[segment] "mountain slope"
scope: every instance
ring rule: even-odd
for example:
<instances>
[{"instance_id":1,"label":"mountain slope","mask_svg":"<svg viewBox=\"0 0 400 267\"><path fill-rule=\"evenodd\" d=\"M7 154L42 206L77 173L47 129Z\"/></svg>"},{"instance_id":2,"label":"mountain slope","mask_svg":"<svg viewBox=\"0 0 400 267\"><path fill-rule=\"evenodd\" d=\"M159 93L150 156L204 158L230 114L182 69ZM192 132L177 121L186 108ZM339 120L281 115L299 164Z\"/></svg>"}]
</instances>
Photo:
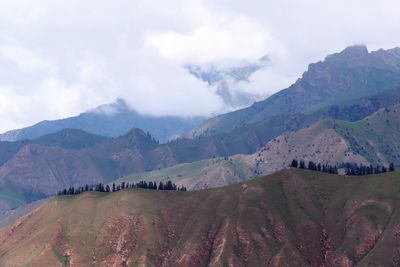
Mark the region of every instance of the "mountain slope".
<instances>
[{"instance_id":1,"label":"mountain slope","mask_svg":"<svg viewBox=\"0 0 400 267\"><path fill-rule=\"evenodd\" d=\"M161 145L149 135L138 129L134 129L122 136L112 139L90 134L77 130L66 129L56 133L43 136L35 140L15 143L9 142L4 142L0 144L7 146L14 144L13 149L0 151L0 158L5 159L0 166L0 212L40 198L46 197L55 193L59 190L71 186L80 186L86 184L104 183L130 174L169 167L181 163L191 162L226 154L235 150L235 146L229 146L221 140L214 139L188 140L179 140ZM238 148L242 145L238 140Z\"/></svg>"},{"instance_id":2,"label":"mountain slope","mask_svg":"<svg viewBox=\"0 0 400 267\"><path fill-rule=\"evenodd\" d=\"M257 175L257 168L242 160L242 156L235 156L228 158L218 158L208 159L191 163L178 164L174 166L153 171L139 173L131 175L118 179L109 184L115 183L119 184L122 182L138 182L142 180L161 182L172 181L180 186L184 186L189 190L196 190L208 188L220 187L241 182Z\"/></svg>"},{"instance_id":3,"label":"mountain slope","mask_svg":"<svg viewBox=\"0 0 400 267\"><path fill-rule=\"evenodd\" d=\"M0 266L58 266L108 266L112 264L126 266L262 266L266 264L270 266L387 266L400 264L398 225L400 218L398 189L400 184L397 173L359 177L345 177L300 170L287 170L270 176L223 188L190 192L166 192L146 190L125 190L115 193L89 193L76 196L60 197L50 201L12 225L0 231Z\"/></svg>"},{"instance_id":4,"label":"mountain slope","mask_svg":"<svg viewBox=\"0 0 400 267\"><path fill-rule=\"evenodd\" d=\"M197 128L191 131L190 135L194 137L212 135L229 132L236 128L259 122L266 119L287 114L295 114L299 113L307 115L312 114L330 106L352 104L358 99L394 89L400 87L400 48L388 50L380 50L369 53L365 46L355 46L347 48L342 52L328 56L325 60L311 65L301 78L288 88L283 90L264 100L244 109L218 116L207 121Z\"/></svg>"},{"instance_id":5,"label":"mountain slope","mask_svg":"<svg viewBox=\"0 0 400 267\"><path fill-rule=\"evenodd\" d=\"M154 168L156 164L164 165L168 158L160 158L152 151L160 145L149 135L135 128L125 135L115 139L109 139L74 130L64 130L60 132L42 137L31 142L27 142L20 146L18 150L13 150L14 154L8 155L8 160L0 166L0 210L14 208L24 203L28 202L54 194L59 190L66 187L103 182L138 171Z\"/></svg>"},{"instance_id":6,"label":"mountain slope","mask_svg":"<svg viewBox=\"0 0 400 267\"><path fill-rule=\"evenodd\" d=\"M0 141L0 166L9 160L14 155L19 151L19 150L26 142L19 141L17 142Z\"/></svg>"},{"instance_id":7,"label":"mountain slope","mask_svg":"<svg viewBox=\"0 0 400 267\"><path fill-rule=\"evenodd\" d=\"M205 120L201 117L185 118L170 116L158 117L147 115L143 115L130 108L123 100L119 99L113 103L101 106L93 110L81 114L75 117L51 121L43 121L32 126L16 130L9 131L0 135L0 140L5 141L12 141L28 139L34 139L40 136L56 132L68 128L78 129L90 133L108 137L117 137L126 133L133 128L139 128L149 133L162 143L175 138L189 131Z\"/></svg>"},{"instance_id":8,"label":"mountain slope","mask_svg":"<svg viewBox=\"0 0 400 267\"><path fill-rule=\"evenodd\" d=\"M319 163L333 165L344 162L349 162L367 165L372 164L388 165L393 162L398 168L400 164L400 104L396 104L390 107L382 109L362 120L353 122L331 119L326 119L311 125L301 130L285 133L273 139L255 153L248 155L238 155L222 158L216 158L178 165L163 169L135 174L124 177L115 182L136 182L141 180L154 181L163 181L170 180L179 185L183 185L189 189L197 189L217 187L235 183L252 178L257 175L266 175L287 168L293 159L312 161Z\"/></svg>"},{"instance_id":9,"label":"mountain slope","mask_svg":"<svg viewBox=\"0 0 400 267\"><path fill-rule=\"evenodd\" d=\"M387 108L381 109L365 119L355 122L349 122L331 119L324 120L296 132L286 133L268 142L259 152L254 154L246 159L260 167L262 173L274 171L287 167L293 158L335 165L342 162L353 162L361 164L379 164L388 166L390 162L400 167L400 115L400 103Z\"/></svg>"}]
</instances>

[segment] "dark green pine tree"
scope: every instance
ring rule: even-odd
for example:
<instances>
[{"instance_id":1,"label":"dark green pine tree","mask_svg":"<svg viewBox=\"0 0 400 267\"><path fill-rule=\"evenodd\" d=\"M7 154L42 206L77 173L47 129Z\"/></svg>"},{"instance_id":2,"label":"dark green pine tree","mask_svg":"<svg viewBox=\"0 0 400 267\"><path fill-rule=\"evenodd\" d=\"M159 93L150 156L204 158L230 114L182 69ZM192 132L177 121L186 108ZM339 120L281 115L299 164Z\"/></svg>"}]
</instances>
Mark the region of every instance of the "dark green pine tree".
<instances>
[{"instance_id":1,"label":"dark green pine tree","mask_svg":"<svg viewBox=\"0 0 400 267\"><path fill-rule=\"evenodd\" d=\"M389 168L389 172L394 172L395 170L394 163L390 163Z\"/></svg>"},{"instance_id":2,"label":"dark green pine tree","mask_svg":"<svg viewBox=\"0 0 400 267\"><path fill-rule=\"evenodd\" d=\"M299 160L293 159L291 163L291 167L298 168L298 161Z\"/></svg>"}]
</instances>

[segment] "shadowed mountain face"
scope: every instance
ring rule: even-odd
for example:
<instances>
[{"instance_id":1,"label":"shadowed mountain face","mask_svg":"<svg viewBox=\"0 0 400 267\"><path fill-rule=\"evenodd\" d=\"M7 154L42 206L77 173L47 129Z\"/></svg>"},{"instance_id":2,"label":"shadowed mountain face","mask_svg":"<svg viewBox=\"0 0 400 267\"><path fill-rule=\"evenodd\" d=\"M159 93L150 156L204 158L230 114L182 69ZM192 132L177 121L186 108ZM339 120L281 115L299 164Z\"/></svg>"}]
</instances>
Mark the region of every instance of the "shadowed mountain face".
<instances>
[{"instance_id":1,"label":"shadowed mountain face","mask_svg":"<svg viewBox=\"0 0 400 267\"><path fill-rule=\"evenodd\" d=\"M318 114L332 106L350 106L360 99L385 93L389 90L399 89L400 79L400 48L388 50L380 50L369 53L365 46L352 46L339 53L328 56L324 61L310 65L307 71L292 86L279 92L265 100L257 103L247 108L213 118L207 121L199 127L191 131L190 135L194 137L212 135L229 132L238 128L245 128L249 125L264 123L268 124L268 120L285 115L301 114L301 116L307 116Z\"/></svg>"},{"instance_id":2,"label":"shadowed mountain face","mask_svg":"<svg viewBox=\"0 0 400 267\"><path fill-rule=\"evenodd\" d=\"M115 139L110 139L86 133L79 130L67 130L44 136L28 142L9 143L5 142L0 144L11 148L0 154L4 160L0 168L0 210L15 207L27 202L56 193L60 189L73 185L92 184L111 180L124 174L128 174L139 170L143 171L149 168L154 168L156 162L162 166L174 163L166 163L170 158L162 159L152 151L160 145L149 135L140 130L134 129L127 134Z\"/></svg>"},{"instance_id":3,"label":"shadowed mountain face","mask_svg":"<svg viewBox=\"0 0 400 267\"><path fill-rule=\"evenodd\" d=\"M400 264L399 213L399 173L394 173L361 177L345 177L300 170L289 170L229 187L192 192L167 192L147 190L125 190L114 193L87 193L76 196L60 197L50 201L16 223L0 231L0 266L55 266L59 265L94 266L109 266L113 264L120 266L264 266L396 266Z\"/></svg>"},{"instance_id":4,"label":"shadowed mountain face","mask_svg":"<svg viewBox=\"0 0 400 267\"><path fill-rule=\"evenodd\" d=\"M149 133L161 142L165 142L171 139L174 139L196 127L205 119L201 117L187 118L176 117L172 116L156 117L148 115L142 115L130 108L123 100L120 99L115 102L110 104L101 106L93 110L81 114L75 117L51 121L43 121L32 126L0 134L0 140L5 141L12 141L28 139L33 139L46 134L57 132L66 128L70 128L79 129L89 133L95 134L108 137L117 137L126 133L133 128L139 128Z\"/></svg>"}]
</instances>

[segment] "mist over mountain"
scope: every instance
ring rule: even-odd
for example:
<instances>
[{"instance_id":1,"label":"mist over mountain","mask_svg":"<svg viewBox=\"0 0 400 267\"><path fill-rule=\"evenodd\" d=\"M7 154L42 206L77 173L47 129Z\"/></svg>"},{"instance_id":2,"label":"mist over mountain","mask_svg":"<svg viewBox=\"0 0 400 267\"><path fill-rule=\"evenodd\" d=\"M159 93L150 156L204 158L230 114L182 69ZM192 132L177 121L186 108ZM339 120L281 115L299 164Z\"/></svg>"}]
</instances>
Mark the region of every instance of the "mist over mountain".
<instances>
[{"instance_id":1,"label":"mist over mountain","mask_svg":"<svg viewBox=\"0 0 400 267\"><path fill-rule=\"evenodd\" d=\"M87 261L87 255L95 255L105 262L135 262L143 249L155 253L145 260L155 263L163 261L154 254L175 251L174 255L185 258L181 253L182 249L192 245L198 248L184 253L199 262L218 262L221 258L242 264L243 257L257 265L264 254L274 258L278 267L283 260L281 254L268 254L269 249L260 251L259 246L281 247L281 238L274 237L276 229L264 237L256 237L260 230L252 224L263 225L265 218L261 220L257 214L266 212L282 223L270 223L261 228L282 225L289 255L295 255L300 267L306 263L357 262L363 257L372 263L382 260L382 256L364 252L388 245L378 240L382 233L376 227L395 231L385 223L395 212L381 207L364 217L364 209L379 206L383 192L387 192L398 173L351 178L292 169L274 173L287 168L292 158L333 165L343 162L400 166L400 74L400 49L369 51L364 46L352 46L311 66L293 85L262 101L243 109L212 118L191 133L190 138L183 137L160 144L150 130L167 140L171 133L188 131L203 118L155 117L138 114L122 100L90 110L75 117L54 121L45 121L31 127L6 133L5 137L19 139L35 136L32 140L0 141L0 212L5 212L1 218L8 222L36 208L36 204L24 204L51 196L60 189L88 184L151 181L161 182L172 181L196 193L129 191L115 193L87 193L80 196L59 197L46 203L22 219L27 228L5 228L0 233L0 238L7 240L0 248L3 253L0 262L19 264L32 259L39 264L54 264L59 258L45 251L32 258L15 257L20 251L10 249L7 244L23 248L19 236L28 236L30 248L33 244L31 224L39 227L43 236L57 236L57 240L48 244L61 251L64 260L95 264L98 258ZM99 241L96 252L80 249L80 245L66 240L76 240L71 225L61 235L53 231L56 224L47 219L57 215L57 225L62 222L61 214L82 225L79 229L89 230L85 216L73 217L86 211L103 195L106 202L100 200L102 207L121 207L122 200L115 196L123 196L124 208L114 212L91 213L101 225L101 233L86 237L92 240L95 235L106 239L122 237L131 254ZM256 66L227 70L204 71L199 67L190 66L190 71L213 86L221 86L227 78L244 83L257 70ZM148 236L136 235L128 229L144 231L151 228L157 238L176 242L169 248L139 243L130 244ZM353 221L343 217L338 228L337 223L327 224L326 210L340 214L353 210L354 218L365 226L362 230L350 226ZM178 239L171 238L171 229L192 218L197 222L198 235L188 235L184 232ZM307 247L310 236L308 229L314 229L313 239L324 239L327 231L335 238L329 246L320 243ZM220 203L216 210L203 209L203 197L210 198L210 203ZM155 223L147 224L154 212L162 215L157 219L163 221L168 227ZM381 186L377 192L360 189L356 185L375 186L378 180ZM205 232L206 223L200 217L212 223L216 233ZM169 264L186 266L188 262L168 258ZM103 225L117 225L113 229L126 229L114 236L115 230L106 229ZM69 213L69 199L80 208ZM185 219L169 221L165 218L175 218L172 209ZM223 239L228 252L220 253L220 243ZM319 250L327 251L333 247L328 257L320 256ZM122 135L131 125L140 125L144 130L135 128ZM349 240L345 250L335 248L343 246L340 240ZM248 244L247 250L232 249L238 245ZM347 197L341 198L343 190L342 185L349 189ZM388 252L386 256L396 263L395 254ZM273 174L268 177L247 181L257 176ZM330 206L331 201L340 199L336 207ZM131 214L131 210L142 213L138 218ZM242 213L247 215L241 219L232 214ZM351 243L354 234L360 237L357 242ZM354 208L350 198L362 206ZM307 206L309 199L314 197L313 206ZM293 203L304 203L298 210ZM147 205L156 206L154 210L142 207ZM111 256L101 249L114 251ZM369 198L368 204L363 200L366 193ZM311 213L316 223L308 221ZM240 223L240 230L230 225ZM206 261L204 252L212 256ZM291 214L283 216L278 210ZM255 253L262 253L257 257L251 257ZM258 213L251 213L258 206ZM346 226L345 235L340 231ZM290 207L281 204L291 202ZM370 235L376 236L372 243ZM392 205L390 201L382 206ZM65 246L72 246L66 252ZM328 195L334 190L335 196Z\"/></svg>"},{"instance_id":2,"label":"mist over mountain","mask_svg":"<svg viewBox=\"0 0 400 267\"><path fill-rule=\"evenodd\" d=\"M206 118L200 117L191 117L159 116L161 117L140 114L129 106L123 99L117 99L115 102L103 105L96 108L80 114L78 116L52 121L43 121L29 127L9 131L0 135L0 141L12 141L28 139L33 139L45 134L53 133L68 128L79 129L89 133L95 134L108 137L117 137L125 134L133 128L139 128L149 133L155 138L162 143L177 138L201 123Z\"/></svg>"},{"instance_id":3,"label":"mist over mountain","mask_svg":"<svg viewBox=\"0 0 400 267\"><path fill-rule=\"evenodd\" d=\"M165 137L168 132L160 126L175 132L180 129L181 133L193 121L189 119L144 117L131 110L122 100L110 105L106 105L72 118L57 121L43 122L32 127L13 132L16 139L61 130L29 141L0 142L2 149L0 155L0 188L19 197L10 198L6 195L1 200L6 209L34 199L47 196L66 186L87 183L106 182L131 174L173 166L180 163L190 163L205 159L201 165L187 165L200 174L185 172L189 188L202 188L204 184L211 186L248 179L255 175L268 173L284 168L292 158L302 157L329 162L350 160L362 163L399 163L395 156L397 147L387 150L384 146L367 144L368 134L383 140L381 135L368 129L361 133L352 131L352 126L345 126L341 132L330 129L328 124L320 122L330 118L351 121L357 121L383 108L389 107L400 100L400 76L395 75L399 70L397 49L369 53L365 47L349 47L342 52L328 57L325 61L310 66L309 70L292 86L250 107L209 120L206 124L217 122L217 131L190 138L182 138L160 145L155 137L138 128L114 139L101 137L105 135L117 136L133 124L152 127ZM392 116L385 119L391 122L393 137L383 138L391 145L397 141L397 118ZM251 154L247 156L234 157L234 162L208 163L207 159L232 156L237 154ZM320 137L319 131L307 130L307 126L314 123L313 129L323 128L322 137L328 132L336 137L328 140ZM344 148L319 155L314 151L326 151L325 147ZM85 133L81 130L63 129L67 128L87 129L98 134ZM287 141L289 147L298 146L298 154L284 145ZM369 62L369 68L362 68L367 63L357 64L360 60ZM346 157L343 152L348 151L355 157ZM375 123L370 128L381 128L381 124ZM288 135L281 135L289 131L299 131ZM329 145L332 140L339 140L333 145ZM264 148L266 143L273 151ZM248 76L244 75L238 75L243 79ZM312 100L313 95L320 100ZM338 121L337 125L347 125ZM365 154L359 147L369 152ZM335 78L335 84L329 83ZM331 99L323 105L325 99Z\"/></svg>"},{"instance_id":4,"label":"mist over mountain","mask_svg":"<svg viewBox=\"0 0 400 267\"><path fill-rule=\"evenodd\" d=\"M378 94L383 94L389 90L399 89L400 79L400 48L385 50L381 49L370 53L365 46L357 45L347 48L339 53L327 56L325 60L309 65L308 70L294 84L270 97L247 108L218 116L208 120L200 126L192 131L191 135L195 137L229 132L238 128L262 122L280 116L291 116L295 114L310 115L315 114L331 106L344 106L356 103L359 99Z\"/></svg>"},{"instance_id":5,"label":"mist over mountain","mask_svg":"<svg viewBox=\"0 0 400 267\"><path fill-rule=\"evenodd\" d=\"M187 70L198 79L208 83L208 85L216 88L216 93L221 97L225 104L224 111L237 110L235 109L246 107L252 104L256 101L263 99L268 95L264 94L257 94L245 91L241 86L244 83L250 83L249 78L256 72L267 67L270 60L268 56L264 56L254 62L246 61L242 62L236 66L230 67L217 66L213 65L205 67L197 65L186 65Z\"/></svg>"}]
</instances>

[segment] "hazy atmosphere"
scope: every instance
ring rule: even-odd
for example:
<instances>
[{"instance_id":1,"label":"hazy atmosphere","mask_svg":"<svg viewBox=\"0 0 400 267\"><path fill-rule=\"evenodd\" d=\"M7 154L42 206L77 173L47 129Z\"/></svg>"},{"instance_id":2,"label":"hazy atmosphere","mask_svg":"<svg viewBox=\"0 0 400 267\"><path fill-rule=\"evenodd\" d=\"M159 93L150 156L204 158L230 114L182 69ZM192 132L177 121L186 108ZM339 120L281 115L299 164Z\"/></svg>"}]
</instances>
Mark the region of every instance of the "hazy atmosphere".
<instances>
[{"instance_id":1,"label":"hazy atmosphere","mask_svg":"<svg viewBox=\"0 0 400 267\"><path fill-rule=\"evenodd\" d=\"M55 119L71 116L119 98L126 100L133 108L142 113L158 115L211 115L237 108L242 105L229 102L215 84L202 81L188 71L188 66L198 66L205 70L222 70L254 63L265 55L267 60L245 80L237 80L228 77L228 95L245 95L252 101L261 99L289 85L301 76L309 63L321 60L328 54L339 51L352 44L366 44L370 50L395 47L400 44L400 21L398 1L347 1L343 0L327 1L262 1L176 1L137 0L133 1L97 1L1 0L0 5L0 121L0 131L26 126L44 119Z\"/></svg>"}]
</instances>

